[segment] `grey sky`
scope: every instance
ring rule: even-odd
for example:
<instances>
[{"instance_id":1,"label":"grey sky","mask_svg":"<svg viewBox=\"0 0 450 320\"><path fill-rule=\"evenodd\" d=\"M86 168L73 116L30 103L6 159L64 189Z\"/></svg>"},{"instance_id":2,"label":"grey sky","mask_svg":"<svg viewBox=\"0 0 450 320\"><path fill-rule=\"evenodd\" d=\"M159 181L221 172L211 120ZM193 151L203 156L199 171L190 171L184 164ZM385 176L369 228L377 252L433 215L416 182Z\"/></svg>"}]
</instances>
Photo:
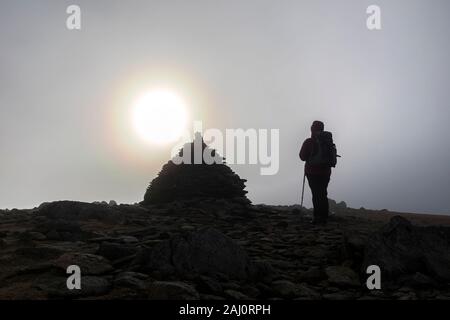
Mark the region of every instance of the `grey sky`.
<instances>
[{"instance_id":1,"label":"grey sky","mask_svg":"<svg viewBox=\"0 0 450 320\"><path fill-rule=\"evenodd\" d=\"M169 157L170 146L162 148L143 144L136 139L127 120L127 112L137 94L153 86L168 86L186 99L191 119L204 120L205 127L226 128L280 128L280 172L274 176L259 176L259 166L233 166L234 170L248 181L249 196L255 203L290 204L299 202L302 165L298 159L299 146L308 135L311 121L319 118L334 134L339 153L343 156L333 174L329 192L331 198L345 201L351 206L419 212L450 213L450 145L449 140L450 58L450 2L446 0L344 1L199 0L185 1L119 1L1 0L0 8L0 208L33 207L45 201L64 199L87 201L114 199L119 202L133 202L142 200L145 189ZM65 24L67 6L76 3L82 8L82 31L67 31ZM382 31L369 32L366 27L366 7L375 3L382 8Z\"/></svg>"}]
</instances>

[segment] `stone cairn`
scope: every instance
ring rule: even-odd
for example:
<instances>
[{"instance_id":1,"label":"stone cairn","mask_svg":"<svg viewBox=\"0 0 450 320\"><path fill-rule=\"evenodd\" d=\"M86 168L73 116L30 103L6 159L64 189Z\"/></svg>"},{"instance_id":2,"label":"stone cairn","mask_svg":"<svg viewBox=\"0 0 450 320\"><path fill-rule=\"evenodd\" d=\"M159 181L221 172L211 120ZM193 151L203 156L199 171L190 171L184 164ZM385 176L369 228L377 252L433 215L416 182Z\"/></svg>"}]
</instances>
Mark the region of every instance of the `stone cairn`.
<instances>
[{"instance_id":1,"label":"stone cairn","mask_svg":"<svg viewBox=\"0 0 450 320\"><path fill-rule=\"evenodd\" d=\"M178 159L173 159L166 163L158 175L150 184L145 194L142 205L159 204L182 200L203 199L207 198L226 199L232 199L241 202L251 203L246 196L245 183L247 180L241 178L226 165L225 159L217 154L215 150L208 147L200 134L196 134L194 141L185 145L178 153ZM211 161L206 161L205 153L215 160L211 165ZM179 164L179 158L191 160ZM201 159L195 160L195 151L197 151L197 156ZM190 153L183 158L184 152ZM200 147L201 153L198 152Z\"/></svg>"}]
</instances>

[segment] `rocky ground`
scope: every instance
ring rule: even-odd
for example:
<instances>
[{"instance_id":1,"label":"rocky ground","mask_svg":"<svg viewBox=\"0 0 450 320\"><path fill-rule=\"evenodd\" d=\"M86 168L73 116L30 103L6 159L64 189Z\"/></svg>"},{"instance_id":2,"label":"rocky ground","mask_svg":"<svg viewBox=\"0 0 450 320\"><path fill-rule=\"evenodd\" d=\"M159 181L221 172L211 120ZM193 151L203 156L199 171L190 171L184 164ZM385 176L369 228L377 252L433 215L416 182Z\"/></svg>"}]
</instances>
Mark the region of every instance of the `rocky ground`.
<instances>
[{"instance_id":1,"label":"rocky ground","mask_svg":"<svg viewBox=\"0 0 450 320\"><path fill-rule=\"evenodd\" d=\"M333 205L334 214L326 227L319 227L310 225L310 212L294 207L251 205L237 201L216 199L198 199L194 200L147 206L72 202L64 201L44 204L32 210L0 211L0 299L265 299L450 299L450 218L403 214L408 220L387 212L348 209L344 206ZM382 290L371 290L366 289L366 265L378 264L382 271ZM78 265L81 269L82 290L67 290L68 265ZM433 228L433 221L442 226Z\"/></svg>"}]
</instances>

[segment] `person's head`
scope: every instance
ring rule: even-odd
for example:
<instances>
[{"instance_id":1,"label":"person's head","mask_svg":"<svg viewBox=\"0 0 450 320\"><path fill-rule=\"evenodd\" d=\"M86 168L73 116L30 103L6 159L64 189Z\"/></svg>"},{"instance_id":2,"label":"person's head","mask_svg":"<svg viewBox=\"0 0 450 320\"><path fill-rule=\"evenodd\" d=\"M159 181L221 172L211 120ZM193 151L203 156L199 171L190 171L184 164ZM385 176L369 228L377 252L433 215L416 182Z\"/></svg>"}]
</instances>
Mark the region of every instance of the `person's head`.
<instances>
[{"instance_id":1,"label":"person's head","mask_svg":"<svg viewBox=\"0 0 450 320\"><path fill-rule=\"evenodd\" d=\"M312 136L315 136L320 133L324 131L324 123L316 120L316 121L313 122L311 126L311 130Z\"/></svg>"}]
</instances>

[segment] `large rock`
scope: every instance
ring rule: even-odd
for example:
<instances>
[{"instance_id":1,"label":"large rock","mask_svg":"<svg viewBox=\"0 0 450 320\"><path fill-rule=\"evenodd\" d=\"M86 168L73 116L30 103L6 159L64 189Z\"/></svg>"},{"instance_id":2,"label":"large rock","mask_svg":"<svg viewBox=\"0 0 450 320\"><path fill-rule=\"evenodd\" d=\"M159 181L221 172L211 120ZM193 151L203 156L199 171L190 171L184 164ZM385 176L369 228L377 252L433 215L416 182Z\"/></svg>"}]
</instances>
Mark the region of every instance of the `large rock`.
<instances>
[{"instance_id":1,"label":"large rock","mask_svg":"<svg viewBox=\"0 0 450 320\"><path fill-rule=\"evenodd\" d=\"M347 204L343 201L342 201L338 203L334 200L333 199L329 199L329 205L330 211L340 213L344 212L347 208Z\"/></svg>"},{"instance_id":2,"label":"large rock","mask_svg":"<svg viewBox=\"0 0 450 320\"><path fill-rule=\"evenodd\" d=\"M115 207L99 203L87 203L75 201L55 201L57 202L44 203L39 206L37 213L51 219L78 220L101 220L109 222L118 222L123 218L120 212Z\"/></svg>"},{"instance_id":3,"label":"large rock","mask_svg":"<svg viewBox=\"0 0 450 320\"><path fill-rule=\"evenodd\" d=\"M68 266L72 265L76 265L80 267L81 273L83 275L100 275L112 271L112 267L108 261L104 258L100 256L91 254L83 253L65 253L52 263L57 267L66 270Z\"/></svg>"},{"instance_id":4,"label":"large rock","mask_svg":"<svg viewBox=\"0 0 450 320\"><path fill-rule=\"evenodd\" d=\"M137 263L141 265L143 270L148 271L159 271L165 273L170 273L175 272L183 275L202 274L211 276L224 275L230 278L241 279L246 279L255 273L255 267L244 250L229 237L212 228L208 228L199 231L195 231L174 237L169 240L164 241L149 249L143 249L137 258Z\"/></svg>"},{"instance_id":5,"label":"large rock","mask_svg":"<svg viewBox=\"0 0 450 320\"><path fill-rule=\"evenodd\" d=\"M378 265L381 269L382 275L384 279L395 280L402 276L409 275L413 275L418 272L446 282L450 281L450 227L421 227L412 225L408 220L399 216L395 216L380 232L375 233L369 240L365 252L363 267L364 271L368 265Z\"/></svg>"},{"instance_id":6,"label":"large rock","mask_svg":"<svg viewBox=\"0 0 450 320\"><path fill-rule=\"evenodd\" d=\"M111 242L102 242L99 247L97 254L106 258L111 261L114 261L123 258L128 257L136 253L138 249L135 246L117 243Z\"/></svg>"},{"instance_id":7,"label":"large rock","mask_svg":"<svg viewBox=\"0 0 450 320\"><path fill-rule=\"evenodd\" d=\"M295 296L298 290L296 285L290 281L286 280L278 280L273 282L272 282L271 286L275 293L284 298L291 298Z\"/></svg>"},{"instance_id":8,"label":"large rock","mask_svg":"<svg viewBox=\"0 0 450 320\"><path fill-rule=\"evenodd\" d=\"M123 272L119 274L115 277L114 284L115 287L128 288L133 289L138 291L141 290L141 291L145 289L146 285L145 281L149 278L148 277L147 275L134 272Z\"/></svg>"},{"instance_id":9,"label":"large rock","mask_svg":"<svg viewBox=\"0 0 450 320\"><path fill-rule=\"evenodd\" d=\"M293 299L312 300L320 298L320 294L303 283L298 284L287 280L276 280L271 283L269 291L270 291L270 296L286 299Z\"/></svg>"},{"instance_id":10,"label":"large rock","mask_svg":"<svg viewBox=\"0 0 450 320\"><path fill-rule=\"evenodd\" d=\"M64 253L64 250L60 248L50 246L40 245L41 246L20 247L14 250L14 255L19 258L24 258L38 262L44 261L47 262L52 259L58 258L60 256Z\"/></svg>"},{"instance_id":11,"label":"large rock","mask_svg":"<svg viewBox=\"0 0 450 320\"><path fill-rule=\"evenodd\" d=\"M67 278L65 277L50 275L43 275L33 281L33 287L43 291L48 297L53 299L66 298L83 298L103 295L109 292L112 288L110 281L104 278L95 276L82 276L81 281L81 289L77 289L69 290L67 287Z\"/></svg>"},{"instance_id":12,"label":"large rock","mask_svg":"<svg viewBox=\"0 0 450 320\"><path fill-rule=\"evenodd\" d=\"M85 241L93 236L93 233L82 230L80 223L76 221L65 220L60 218L53 218L37 224L34 231L44 234L48 240L59 241Z\"/></svg>"},{"instance_id":13,"label":"large rock","mask_svg":"<svg viewBox=\"0 0 450 320\"><path fill-rule=\"evenodd\" d=\"M79 293L78 292L79 295L88 296L98 296L103 295L107 293L111 290L112 287L110 281L104 278L95 276L86 276L81 278L81 289ZM77 293L76 290L75 293Z\"/></svg>"}]
</instances>

